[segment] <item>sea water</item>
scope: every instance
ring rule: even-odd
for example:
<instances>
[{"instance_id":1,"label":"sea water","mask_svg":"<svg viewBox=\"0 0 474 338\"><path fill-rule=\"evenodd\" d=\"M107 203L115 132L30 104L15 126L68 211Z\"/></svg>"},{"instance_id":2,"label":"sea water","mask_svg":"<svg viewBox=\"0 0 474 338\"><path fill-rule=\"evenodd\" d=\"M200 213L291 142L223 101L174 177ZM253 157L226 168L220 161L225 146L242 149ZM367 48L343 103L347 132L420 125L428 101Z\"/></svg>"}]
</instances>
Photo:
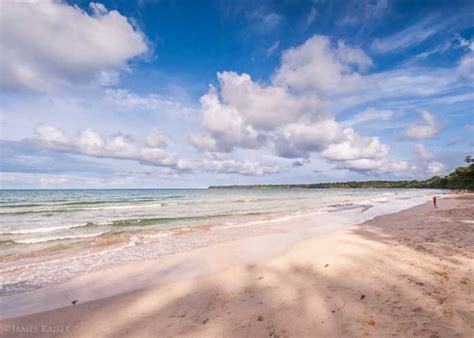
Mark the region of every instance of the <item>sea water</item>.
<instances>
[{"instance_id":1,"label":"sea water","mask_svg":"<svg viewBox=\"0 0 474 338\"><path fill-rule=\"evenodd\" d=\"M394 212L426 202L433 195L441 192L430 190L372 189L341 189L335 190L311 189L141 189L137 190L0 190L0 296L22 292L65 281L80 274L114 265L171 254L246 236L256 236L272 230L275 223L285 224L290 231L298 231L298 218L310 216L313 233L335 229L339 226L361 222L379 215Z\"/></svg>"}]
</instances>

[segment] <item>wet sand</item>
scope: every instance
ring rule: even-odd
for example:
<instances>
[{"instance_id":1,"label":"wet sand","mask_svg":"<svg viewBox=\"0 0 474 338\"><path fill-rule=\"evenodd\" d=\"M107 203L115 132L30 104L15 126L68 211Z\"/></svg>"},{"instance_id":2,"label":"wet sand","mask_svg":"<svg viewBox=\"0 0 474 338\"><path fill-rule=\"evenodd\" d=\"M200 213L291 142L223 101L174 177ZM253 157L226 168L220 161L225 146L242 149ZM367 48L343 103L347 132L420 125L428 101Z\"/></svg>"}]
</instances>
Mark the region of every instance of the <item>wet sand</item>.
<instances>
[{"instance_id":1,"label":"wet sand","mask_svg":"<svg viewBox=\"0 0 474 338\"><path fill-rule=\"evenodd\" d=\"M62 296L63 308L41 312L0 322L0 334L4 336L47 337L56 336L79 337L169 337L182 336L205 337L306 337L310 336L333 337L356 337L363 336L472 337L474 333L474 201L473 195L461 195L455 198L439 200L439 209L434 210L429 203L397 213L378 217L365 223L315 237L301 242L275 257L262 255L255 261L239 259L239 251L272 251L271 236L240 243L234 247L228 242L201 249L202 264L214 263L205 274L192 273L196 261L190 261L182 278L166 279L172 270L174 275L183 266L170 259L160 266L164 283L154 286L100 299L100 289L124 287L121 278L127 278L127 284L140 283L151 275L156 279L159 260L142 263L132 275L130 266L122 267L128 271L99 272L78 284L83 287L88 286L82 293L37 293L38 297L30 299L24 294L28 302L58 303L58 294Z\"/></svg>"}]
</instances>

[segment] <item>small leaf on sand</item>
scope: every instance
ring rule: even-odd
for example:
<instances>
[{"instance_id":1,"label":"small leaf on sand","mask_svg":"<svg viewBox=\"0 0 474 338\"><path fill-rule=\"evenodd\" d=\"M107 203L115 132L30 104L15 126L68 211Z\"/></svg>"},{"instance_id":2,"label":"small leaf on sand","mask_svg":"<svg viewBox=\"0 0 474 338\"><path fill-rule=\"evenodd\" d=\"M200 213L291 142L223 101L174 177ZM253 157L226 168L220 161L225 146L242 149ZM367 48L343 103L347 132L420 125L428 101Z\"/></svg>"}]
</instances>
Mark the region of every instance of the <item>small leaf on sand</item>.
<instances>
[{"instance_id":1,"label":"small leaf on sand","mask_svg":"<svg viewBox=\"0 0 474 338\"><path fill-rule=\"evenodd\" d=\"M368 324L372 326L376 326L377 324L378 323L374 320L368 320Z\"/></svg>"}]
</instances>

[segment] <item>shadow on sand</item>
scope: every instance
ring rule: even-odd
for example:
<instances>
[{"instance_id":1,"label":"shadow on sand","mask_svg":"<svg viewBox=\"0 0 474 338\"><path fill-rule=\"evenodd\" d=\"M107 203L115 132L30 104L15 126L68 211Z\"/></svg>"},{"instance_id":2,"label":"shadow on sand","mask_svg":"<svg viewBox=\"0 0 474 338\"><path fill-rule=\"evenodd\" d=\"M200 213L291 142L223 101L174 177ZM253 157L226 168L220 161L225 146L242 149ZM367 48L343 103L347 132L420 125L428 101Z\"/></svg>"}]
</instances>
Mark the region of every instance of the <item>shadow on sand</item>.
<instances>
[{"instance_id":1,"label":"shadow on sand","mask_svg":"<svg viewBox=\"0 0 474 338\"><path fill-rule=\"evenodd\" d=\"M434 212L426 205L391 215L382 216L352 229L334 251L335 258L327 262L311 257L286 264L271 263L237 268L216 278L208 277L186 282L134 291L123 295L68 307L58 310L7 321L4 325L28 325L33 326L50 325L71 325L67 333L24 335L29 336L172 337L181 336L204 337L214 336L227 337L348 337L369 336L466 337L474 332L472 268L474 235L474 226L465 220L474 219L472 200L461 201L461 206L455 208L445 207ZM363 261L339 247L352 248L372 253Z\"/></svg>"}]
</instances>

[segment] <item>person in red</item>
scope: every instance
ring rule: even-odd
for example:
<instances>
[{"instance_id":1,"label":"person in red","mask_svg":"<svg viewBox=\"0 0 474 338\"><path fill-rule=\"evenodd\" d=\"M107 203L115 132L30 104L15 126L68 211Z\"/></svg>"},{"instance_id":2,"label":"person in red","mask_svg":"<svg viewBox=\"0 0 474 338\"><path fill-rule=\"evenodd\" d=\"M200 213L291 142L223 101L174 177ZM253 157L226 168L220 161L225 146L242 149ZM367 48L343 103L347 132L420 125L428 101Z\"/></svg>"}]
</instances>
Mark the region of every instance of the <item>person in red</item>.
<instances>
[{"instance_id":1,"label":"person in red","mask_svg":"<svg viewBox=\"0 0 474 338\"><path fill-rule=\"evenodd\" d=\"M433 205L434 206L432 207L437 208L437 197L435 196L434 195L432 199Z\"/></svg>"}]
</instances>

